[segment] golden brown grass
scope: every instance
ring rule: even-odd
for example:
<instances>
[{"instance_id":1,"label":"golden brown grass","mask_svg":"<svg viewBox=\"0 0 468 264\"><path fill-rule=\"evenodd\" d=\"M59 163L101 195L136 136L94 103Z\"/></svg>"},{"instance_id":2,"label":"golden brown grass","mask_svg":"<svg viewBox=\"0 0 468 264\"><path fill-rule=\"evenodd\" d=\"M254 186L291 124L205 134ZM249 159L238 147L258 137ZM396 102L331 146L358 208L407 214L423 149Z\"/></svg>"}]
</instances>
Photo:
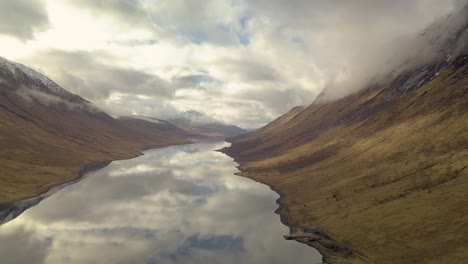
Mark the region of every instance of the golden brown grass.
<instances>
[{"instance_id":1,"label":"golden brown grass","mask_svg":"<svg viewBox=\"0 0 468 264\"><path fill-rule=\"evenodd\" d=\"M284 200L292 225L299 227L319 227L378 263L465 263L468 259L468 169L468 66L462 65L443 72L434 80L407 96L385 100L385 89L368 90L336 102L313 105L283 124L247 136L234 139L233 146L226 152L240 161L243 175L272 186L285 194Z\"/></svg>"},{"instance_id":2,"label":"golden brown grass","mask_svg":"<svg viewBox=\"0 0 468 264\"><path fill-rule=\"evenodd\" d=\"M0 205L31 197L46 191L53 186L69 181L77 177L80 170L86 165L102 161L131 158L139 155L141 150L148 148L160 147L175 144L189 143L179 136L146 133L128 128L106 114L81 110L71 109L63 104L56 104L45 105L38 101L26 101L15 92L18 87L10 86L3 83L0 87Z\"/></svg>"}]
</instances>

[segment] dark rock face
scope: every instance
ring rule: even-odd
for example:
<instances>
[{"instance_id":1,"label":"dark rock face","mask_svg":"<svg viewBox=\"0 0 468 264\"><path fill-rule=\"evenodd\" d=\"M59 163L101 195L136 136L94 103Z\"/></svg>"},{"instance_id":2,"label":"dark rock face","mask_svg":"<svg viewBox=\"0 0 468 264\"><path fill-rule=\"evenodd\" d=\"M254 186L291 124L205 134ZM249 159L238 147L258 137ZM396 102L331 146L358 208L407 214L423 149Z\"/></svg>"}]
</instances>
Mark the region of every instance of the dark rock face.
<instances>
[{"instance_id":1,"label":"dark rock face","mask_svg":"<svg viewBox=\"0 0 468 264\"><path fill-rule=\"evenodd\" d=\"M468 51L468 4L463 9L444 18L435 22L424 31L419 37L430 44L430 49L436 53L436 55L431 62L419 66L413 67L396 76L387 78L391 80L390 88L386 92L386 99L390 99L396 96L403 96L416 90L436 77L444 70L452 64L453 60ZM417 57L425 56L416 51Z\"/></svg>"},{"instance_id":2,"label":"dark rock face","mask_svg":"<svg viewBox=\"0 0 468 264\"><path fill-rule=\"evenodd\" d=\"M389 99L395 96L403 96L417 89L433 79L444 69L448 66L448 63L441 62L428 65L425 65L407 72L403 73L396 78L390 85L391 89L388 90L386 98Z\"/></svg>"}]
</instances>

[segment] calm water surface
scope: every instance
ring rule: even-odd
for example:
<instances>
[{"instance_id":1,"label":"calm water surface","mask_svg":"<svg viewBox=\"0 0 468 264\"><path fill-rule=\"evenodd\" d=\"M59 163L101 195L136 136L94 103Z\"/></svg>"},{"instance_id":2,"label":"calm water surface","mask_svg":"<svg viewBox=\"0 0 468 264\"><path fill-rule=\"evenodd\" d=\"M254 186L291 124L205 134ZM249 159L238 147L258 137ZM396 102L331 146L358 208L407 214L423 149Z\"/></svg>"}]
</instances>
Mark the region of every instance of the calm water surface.
<instances>
[{"instance_id":1,"label":"calm water surface","mask_svg":"<svg viewBox=\"0 0 468 264\"><path fill-rule=\"evenodd\" d=\"M231 158L212 150L222 148L226 143L201 143L148 151L142 156L131 160L112 162L108 167L89 174L84 180L65 188L14 220L0 227L0 263L185 263L321 263L321 257L314 249L296 242L284 240L282 236L289 233L289 229L281 224L279 216L273 213L278 207L274 201L279 197L266 186L235 175L236 165Z\"/></svg>"}]
</instances>

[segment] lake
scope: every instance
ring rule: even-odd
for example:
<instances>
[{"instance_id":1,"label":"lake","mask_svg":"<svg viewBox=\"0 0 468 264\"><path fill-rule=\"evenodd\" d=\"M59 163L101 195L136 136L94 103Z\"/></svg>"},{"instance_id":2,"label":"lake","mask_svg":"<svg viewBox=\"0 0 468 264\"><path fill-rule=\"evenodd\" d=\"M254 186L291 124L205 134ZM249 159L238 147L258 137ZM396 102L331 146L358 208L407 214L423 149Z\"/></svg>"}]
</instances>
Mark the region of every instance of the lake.
<instances>
[{"instance_id":1,"label":"lake","mask_svg":"<svg viewBox=\"0 0 468 264\"><path fill-rule=\"evenodd\" d=\"M289 228L281 224L279 215L273 213L278 207L276 201L279 196L267 186L236 175L237 165L231 158L214 150L227 146L225 142L199 143L145 151L142 156L129 160L113 162L103 169L86 174L83 180L62 189L36 206L29 209L18 217L0 227L0 263L7 263L157 263L299 263L321 263L321 255L314 249L298 242L284 240L283 235L289 234Z\"/></svg>"}]
</instances>

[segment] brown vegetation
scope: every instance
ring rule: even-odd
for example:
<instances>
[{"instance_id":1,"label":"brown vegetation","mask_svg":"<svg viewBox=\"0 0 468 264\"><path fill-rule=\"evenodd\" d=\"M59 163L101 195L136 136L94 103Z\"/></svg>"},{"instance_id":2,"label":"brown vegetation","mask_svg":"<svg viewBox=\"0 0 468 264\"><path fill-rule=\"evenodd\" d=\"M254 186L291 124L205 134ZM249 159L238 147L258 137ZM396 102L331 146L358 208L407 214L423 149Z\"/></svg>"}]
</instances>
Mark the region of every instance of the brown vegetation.
<instances>
[{"instance_id":1,"label":"brown vegetation","mask_svg":"<svg viewBox=\"0 0 468 264\"><path fill-rule=\"evenodd\" d=\"M175 144L188 143L182 137L175 135L150 134L125 127L118 121L104 113L91 110L71 108L64 102L42 102L33 98L23 98L18 92L19 86L0 82L0 205L31 197L46 191L53 186L69 181L77 177L78 173L85 165L107 160L127 159L139 155L141 150L148 148L160 147Z\"/></svg>"},{"instance_id":2,"label":"brown vegetation","mask_svg":"<svg viewBox=\"0 0 468 264\"><path fill-rule=\"evenodd\" d=\"M468 167L468 56L462 56L450 67L420 88L409 93L398 93L398 84L393 82L368 89L338 101L314 104L302 111L295 111L256 132L232 139L233 145L226 152L240 162L243 175L270 185L284 195L283 200L291 225L302 228L316 227L331 234L337 239L367 256L376 263L467 263L468 256Z\"/></svg>"}]
</instances>

